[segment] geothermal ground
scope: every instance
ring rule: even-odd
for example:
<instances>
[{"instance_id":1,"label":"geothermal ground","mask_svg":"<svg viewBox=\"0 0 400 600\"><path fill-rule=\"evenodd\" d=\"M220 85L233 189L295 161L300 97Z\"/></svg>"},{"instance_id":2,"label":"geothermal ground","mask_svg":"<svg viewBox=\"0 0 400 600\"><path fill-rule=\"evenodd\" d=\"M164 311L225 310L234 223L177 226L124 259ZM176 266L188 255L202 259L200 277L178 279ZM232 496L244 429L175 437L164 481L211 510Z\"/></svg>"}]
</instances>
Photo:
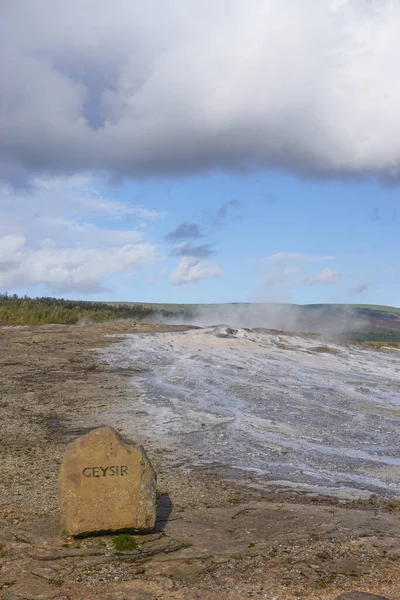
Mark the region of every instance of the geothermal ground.
<instances>
[{"instance_id":1,"label":"geothermal ground","mask_svg":"<svg viewBox=\"0 0 400 600\"><path fill-rule=\"evenodd\" d=\"M339 496L394 495L400 494L400 351L395 349L380 350L323 342L316 336L287 335L266 330L236 329L220 326L183 332L128 336L104 352L104 360L119 370L133 370L132 385L136 389L135 399L118 406L107 418L129 436L140 430L145 437L164 446L164 464L189 470L209 468L236 477L251 476L254 485L282 485Z\"/></svg>"},{"instance_id":2,"label":"geothermal ground","mask_svg":"<svg viewBox=\"0 0 400 600\"><path fill-rule=\"evenodd\" d=\"M0 597L6 600L242 600L248 598L290 600L335 600L340 593L358 590L400 600L399 566L400 558L399 443L396 429L399 419L399 353L395 350L372 350L320 341L317 337L215 327L202 330L125 321L83 326L0 327L0 402L2 419L0 429ZM67 444L101 423L119 428L132 441L142 442L158 474L157 523L153 533L137 535L138 553L115 551L112 535L74 540L61 534L57 483L61 460Z\"/></svg>"}]
</instances>

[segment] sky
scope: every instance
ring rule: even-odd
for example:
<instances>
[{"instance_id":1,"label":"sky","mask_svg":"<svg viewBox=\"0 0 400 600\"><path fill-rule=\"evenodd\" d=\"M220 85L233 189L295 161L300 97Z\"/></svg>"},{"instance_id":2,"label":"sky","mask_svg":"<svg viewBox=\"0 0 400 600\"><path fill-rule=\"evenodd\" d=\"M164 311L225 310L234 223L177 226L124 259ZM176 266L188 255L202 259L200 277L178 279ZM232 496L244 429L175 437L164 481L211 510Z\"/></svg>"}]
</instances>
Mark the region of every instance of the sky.
<instances>
[{"instance_id":1,"label":"sky","mask_svg":"<svg viewBox=\"0 0 400 600\"><path fill-rule=\"evenodd\" d=\"M400 306L400 80L397 75L400 56L400 4L394 0L209 0L189 3L184 0L157 1L39 0L29 3L4 0L0 5L0 196L0 292L98 300L189 303L236 302L350 303Z\"/></svg>"}]
</instances>

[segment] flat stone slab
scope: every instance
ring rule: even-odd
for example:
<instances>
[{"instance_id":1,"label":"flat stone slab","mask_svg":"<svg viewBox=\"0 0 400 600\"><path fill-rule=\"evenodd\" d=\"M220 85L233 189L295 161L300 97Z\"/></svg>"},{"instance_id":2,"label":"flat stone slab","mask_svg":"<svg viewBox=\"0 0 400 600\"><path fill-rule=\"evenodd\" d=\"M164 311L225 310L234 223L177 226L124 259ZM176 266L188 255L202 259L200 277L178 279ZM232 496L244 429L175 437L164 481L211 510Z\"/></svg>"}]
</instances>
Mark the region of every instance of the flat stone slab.
<instances>
[{"instance_id":1,"label":"flat stone slab","mask_svg":"<svg viewBox=\"0 0 400 600\"><path fill-rule=\"evenodd\" d=\"M300 590L303 600L365 600L398 600L398 563L400 544L400 521L397 514L320 505L278 504L274 502L250 502L226 507L181 509L171 512L167 522L159 522L161 531L138 536L139 551L120 552L115 550L111 536L64 540L60 535L59 520L57 516L0 528L0 548L4 556L0 561L0 596L7 600L125 600L129 599L212 600L268 596L272 600L271 592L280 598L297 598ZM367 589L372 574L375 594L358 591L344 593L340 590L357 587ZM323 591L319 584L322 576L333 583ZM121 577L136 577L131 581L121 581ZM234 589L241 590L235 597Z\"/></svg>"},{"instance_id":2,"label":"flat stone slab","mask_svg":"<svg viewBox=\"0 0 400 600\"><path fill-rule=\"evenodd\" d=\"M361 592L349 592L351 593L346 593L342 594L335 599L336 600L390 600L389 598L369 593Z\"/></svg>"},{"instance_id":3,"label":"flat stone slab","mask_svg":"<svg viewBox=\"0 0 400 600\"><path fill-rule=\"evenodd\" d=\"M242 552L249 555L273 544L289 544L294 540L309 540L311 536L324 537L329 530L328 542L338 542L349 537L354 538L368 538L372 532L386 538L400 538L400 521L396 513L383 513L376 516L373 511L353 510L338 507L305 505L279 505L273 502L251 502L223 508L210 508L206 510L188 509L181 513L178 518L168 519L163 529L166 534L176 539L190 540L193 545L184 552L192 557L208 556L212 547L213 555L230 555ZM381 550L389 551L388 547L383 546ZM254 544L249 548L249 543Z\"/></svg>"},{"instance_id":4,"label":"flat stone slab","mask_svg":"<svg viewBox=\"0 0 400 600\"><path fill-rule=\"evenodd\" d=\"M62 530L69 535L76 536L88 535L94 533L125 530L146 531L154 529L156 517L156 475L143 447L125 442L113 428L101 427L90 432L72 443L67 447L62 463L59 478L61 521Z\"/></svg>"}]
</instances>

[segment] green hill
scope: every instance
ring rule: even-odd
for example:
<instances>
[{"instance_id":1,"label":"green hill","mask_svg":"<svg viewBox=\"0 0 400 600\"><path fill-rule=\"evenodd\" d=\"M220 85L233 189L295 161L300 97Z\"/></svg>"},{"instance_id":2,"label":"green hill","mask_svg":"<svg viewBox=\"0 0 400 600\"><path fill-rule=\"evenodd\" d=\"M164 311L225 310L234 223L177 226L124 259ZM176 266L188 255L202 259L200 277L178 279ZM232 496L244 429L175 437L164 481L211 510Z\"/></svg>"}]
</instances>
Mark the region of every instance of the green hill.
<instances>
[{"instance_id":1,"label":"green hill","mask_svg":"<svg viewBox=\"0 0 400 600\"><path fill-rule=\"evenodd\" d=\"M79 301L50 298L21 298L4 294L0 298L0 325L37 325L51 323L60 323L75 324L83 321L98 322L120 319L131 319L137 321L180 323L204 326L224 323L236 327L259 327L296 332L321 333L332 338L362 341L400 344L400 308L381 306L353 304L316 304L304 305L252 303L202 304L177 304L122 302L97 302Z\"/></svg>"}]
</instances>

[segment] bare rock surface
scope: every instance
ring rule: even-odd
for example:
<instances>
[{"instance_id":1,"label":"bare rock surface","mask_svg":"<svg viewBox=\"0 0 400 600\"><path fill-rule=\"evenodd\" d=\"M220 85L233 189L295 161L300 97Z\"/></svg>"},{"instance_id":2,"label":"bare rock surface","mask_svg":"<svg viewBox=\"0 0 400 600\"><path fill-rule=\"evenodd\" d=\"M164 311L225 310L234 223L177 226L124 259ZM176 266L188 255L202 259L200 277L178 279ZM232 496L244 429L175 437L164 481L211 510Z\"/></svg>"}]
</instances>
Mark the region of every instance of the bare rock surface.
<instances>
[{"instance_id":1,"label":"bare rock surface","mask_svg":"<svg viewBox=\"0 0 400 600\"><path fill-rule=\"evenodd\" d=\"M190 510L182 512L179 519L174 519L167 522L164 531L172 537L189 539L193 545L188 554L196 554L197 557L209 554L211 549L213 553L218 555L233 554L240 551L248 555L270 547L272 543L288 544L295 538L297 543L324 536L328 537L331 543L350 535L355 538L361 538L369 535L371 531L378 530L381 536L400 538L400 520L389 514L376 516L373 512L349 510L337 507L316 507L259 502L250 502L227 508L211 508L207 510Z\"/></svg>"},{"instance_id":2,"label":"bare rock surface","mask_svg":"<svg viewBox=\"0 0 400 600\"><path fill-rule=\"evenodd\" d=\"M57 517L27 522L4 528L0 536L3 552L0 586L4 600L53 600L148 598L187 599L202 598L211 600L277 597L283 599L332 600L342 590L356 585L378 591L379 581L386 577L385 586L396 584L400 547L400 523L396 515L336 507L304 505L286 505L269 502L250 502L229 507L173 510L166 522L162 510L158 511L159 518L154 532L137 535L138 549L122 552L115 549L112 535L79 539L61 536ZM341 600L372 600L375 596L361 595L368 592L355 592L360 595L344 595ZM390 600L397 600L396 596L389 595Z\"/></svg>"},{"instance_id":3,"label":"bare rock surface","mask_svg":"<svg viewBox=\"0 0 400 600\"><path fill-rule=\"evenodd\" d=\"M60 491L61 527L68 535L86 535L91 533L132 529L138 531L154 529L156 514L156 475L143 447L125 443L112 427L102 427L93 430L75 441L67 447L61 466L59 481Z\"/></svg>"},{"instance_id":4,"label":"bare rock surface","mask_svg":"<svg viewBox=\"0 0 400 600\"><path fill-rule=\"evenodd\" d=\"M109 338L107 334L158 333L172 328L123 322L98 325L32 327L0 329L0 378L2 422L0 429L0 597L6 600L136 600L241 600L252 598L267 600L333 600L345 593L371 594L392 600L400 600L400 501L395 497L387 498L377 495L362 499L334 498L321 488L304 493L296 488L283 486L262 488L254 477L232 478L215 470L215 463L188 470L186 461L171 468L167 459L172 454L164 436L156 439L136 427L130 435L145 447L158 475L157 520L154 532L135 534L138 550L122 552L116 550L113 535L78 538L61 535L58 494L58 475L67 444L101 425L119 426L110 417L119 407L125 416L127 404L131 406L131 422L138 424L138 414L143 408L131 380L147 374L148 365L135 363L111 367L99 361L99 351L92 351L119 341L119 337Z\"/></svg>"}]
</instances>

